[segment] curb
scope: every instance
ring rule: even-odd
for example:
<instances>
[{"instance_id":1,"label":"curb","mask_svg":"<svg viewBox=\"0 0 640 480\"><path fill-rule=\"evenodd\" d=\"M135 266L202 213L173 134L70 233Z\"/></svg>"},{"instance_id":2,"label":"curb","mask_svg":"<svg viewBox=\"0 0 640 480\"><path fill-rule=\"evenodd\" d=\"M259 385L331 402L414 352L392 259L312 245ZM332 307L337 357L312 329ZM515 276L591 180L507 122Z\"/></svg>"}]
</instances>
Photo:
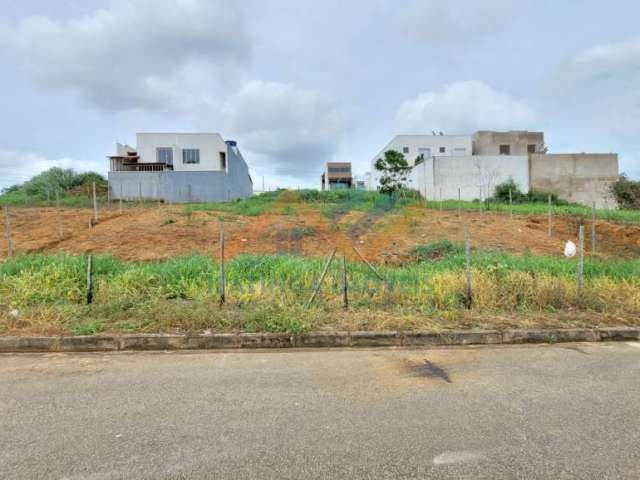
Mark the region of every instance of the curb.
<instances>
[{"instance_id":1,"label":"curb","mask_svg":"<svg viewBox=\"0 0 640 480\"><path fill-rule=\"evenodd\" d=\"M29 337L0 336L0 353L55 352L133 351L239 349L274 348L406 347L514 344L615 341L640 341L640 327L612 327L591 329L499 330L481 330L434 332L426 331L340 331L314 332L298 335L271 333L176 334L132 334L107 336Z\"/></svg>"}]
</instances>

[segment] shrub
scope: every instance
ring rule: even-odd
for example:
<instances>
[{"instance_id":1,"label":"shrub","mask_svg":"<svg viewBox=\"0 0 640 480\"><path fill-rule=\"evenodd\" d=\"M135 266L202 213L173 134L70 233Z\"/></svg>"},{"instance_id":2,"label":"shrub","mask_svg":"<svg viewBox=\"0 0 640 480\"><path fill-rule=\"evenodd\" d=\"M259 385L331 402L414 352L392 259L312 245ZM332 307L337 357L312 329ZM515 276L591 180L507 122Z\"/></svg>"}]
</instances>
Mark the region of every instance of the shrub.
<instances>
[{"instance_id":1,"label":"shrub","mask_svg":"<svg viewBox=\"0 0 640 480\"><path fill-rule=\"evenodd\" d=\"M625 209L640 209L640 181L633 181L628 178L626 174L622 174L616 182L611 187L611 193L614 197L619 207Z\"/></svg>"},{"instance_id":2,"label":"shrub","mask_svg":"<svg viewBox=\"0 0 640 480\"><path fill-rule=\"evenodd\" d=\"M511 178L509 180L500 184L495 187L494 196L490 199L497 202L508 203L510 191L513 203L547 203L550 195L552 204L558 206L564 206L569 205L568 201L561 199L554 193L532 190L527 193L523 193L520 189L519 185Z\"/></svg>"}]
</instances>

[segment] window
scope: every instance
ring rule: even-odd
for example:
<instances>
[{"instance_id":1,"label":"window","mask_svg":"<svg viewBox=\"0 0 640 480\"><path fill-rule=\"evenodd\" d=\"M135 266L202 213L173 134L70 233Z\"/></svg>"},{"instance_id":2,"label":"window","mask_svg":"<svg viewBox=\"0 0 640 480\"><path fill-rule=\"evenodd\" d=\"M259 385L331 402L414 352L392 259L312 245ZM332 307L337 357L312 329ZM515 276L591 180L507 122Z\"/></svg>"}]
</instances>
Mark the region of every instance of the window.
<instances>
[{"instance_id":1,"label":"window","mask_svg":"<svg viewBox=\"0 0 640 480\"><path fill-rule=\"evenodd\" d=\"M403 152L404 154L408 154L409 152L409 147L403 147Z\"/></svg>"},{"instance_id":2,"label":"window","mask_svg":"<svg viewBox=\"0 0 640 480\"><path fill-rule=\"evenodd\" d=\"M183 164L200 164L200 149L183 149L182 154Z\"/></svg>"},{"instance_id":3,"label":"window","mask_svg":"<svg viewBox=\"0 0 640 480\"><path fill-rule=\"evenodd\" d=\"M423 156L425 160L431 157L431 148L419 148L418 151L419 155Z\"/></svg>"},{"instance_id":4,"label":"window","mask_svg":"<svg viewBox=\"0 0 640 480\"><path fill-rule=\"evenodd\" d=\"M528 144L527 149L528 153L535 153L536 151L536 145L534 144Z\"/></svg>"},{"instance_id":5,"label":"window","mask_svg":"<svg viewBox=\"0 0 640 480\"><path fill-rule=\"evenodd\" d=\"M501 144L499 147L499 154L502 155L510 155L510 145L508 144Z\"/></svg>"},{"instance_id":6,"label":"window","mask_svg":"<svg viewBox=\"0 0 640 480\"><path fill-rule=\"evenodd\" d=\"M444 153L446 152L446 148L444 147L440 147L439 150L440 153Z\"/></svg>"},{"instance_id":7,"label":"window","mask_svg":"<svg viewBox=\"0 0 640 480\"><path fill-rule=\"evenodd\" d=\"M173 149L169 147L158 147L157 150L157 162L166 164L171 165L173 164Z\"/></svg>"},{"instance_id":8,"label":"window","mask_svg":"<svg viewBox=\"0 0 640 480\"><path fill-rule=\"evenodd\" d=\"M220 156L220 169L222 170L226 170L226 153L224 152L219 152Z\"/></svg>"},{"instance_id":9,"label":"window","mask_svg":"<svg viewBox=\"0 0 640 480\"><path fill-rule=\"evenodd\" d=\"M329 173L349 173L351 172L351 168L349 167L329 167L328 170Z\"/></svg>"},{"instance_id":10,"label":"window","mask_svg":"<svg viewBox=\"0 0 640 480\"><path fill-rule=\"evenodd\" d=\"M466 156L466 148L454 148L454 156Z\"/></svg>"}]
</instances>

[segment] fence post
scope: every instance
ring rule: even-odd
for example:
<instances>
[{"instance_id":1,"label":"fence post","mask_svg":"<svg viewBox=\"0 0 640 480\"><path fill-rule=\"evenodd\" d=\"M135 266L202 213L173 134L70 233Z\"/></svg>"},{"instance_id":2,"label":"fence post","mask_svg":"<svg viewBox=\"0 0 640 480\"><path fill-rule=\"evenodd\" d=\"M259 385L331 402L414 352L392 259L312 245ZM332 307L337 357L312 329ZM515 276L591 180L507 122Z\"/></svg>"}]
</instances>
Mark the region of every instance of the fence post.
<instances>
[{"instance_id":1,"label":"fence post","mask_svg":"<svg viewBox=\"0 0 640 480\"><path fill-rule=\"evenodd\" d=\"M591 254L594 254L596 250L596 203L597 202L593 201L592 206L592 211L591 234Z\"/></svg>"},{"instance_id":2,"label":"fence post","mask_svg":"<svg viewBox=\"0 0 640 480\"><path fill-rule=\"evenodd\" d=\"M579 231L579 243L577 277L577 301L578 305L582 305L582 295L584 279L584 226L580 224Z\"/></svg>"},{"instance_id":3,"label":"fence post","mask_svg":"<svg viewBox=\"0 0 640 480\"><path fill-rule=\"evenodd\" d=\"M352 247L357 254L364 263L365 263L378 279L384 281L384 279L373 266L370 262L368 262L356 247L352 245Z\"/></svg>"},{"instance_id":4,"label":"fence post","mask_svg":"<svg viewBox=\"0 0 640 480\"><path fill-rule=\"evenodd\" d=\"M440 199L440 203L439 208L441 212L443 209L443 200L442 191L442 187L440 187L439 192Z\"/></svg>"},{"instance_id":5,"label":"fence post","mask_svg":"<svg viewBox=\"0 0 640 480\"><path fill-rule=\"evenodd\" d=\"M92 277L93 273L92 268L93 270L92 263L93 265L92 259L92 255L89 255L87 259L87 279L86 302L87 304L91 304L93 300L93 281Z\"/></svg>"},{"instance_id":6,"label":"fence post","mask_svg":"<svg viewBox=\"0 0 640 480\"><path fill-rule=\"evenodd\" d=\"M92 188L93 204L94 220L94 224L98 224L98 210L97 206L96 189L96 183L92 181Z\"/></svg>"},{"instance_id":7,"label":"fence post","mask_svg":"<svg viewBox=\"0 0 640 480\"><path fill-rule=\"evenodd\" d=\"M138 198L139 196L139 203L141 207L142 205L142 182L140 181L138 182L139 190L138 194L139 192Z\"/></svg>"},{"instance_id":8,"label":"fence post","mask_svg":"<svg viewBox=\"0 0 640 480\"><path fill-rule=\"evenodd\" d=\"M220 220L219 232L220 254L220 292L219 290L220 297L219 301L221 306L225 301L225 275L224 252L224 225L223 220Z\"/></svg>"},{"instance_id":9,"label":"fence post","mask_svg":"<svg viewBox=\"0 0 640 480\"><path fill-rule=\"evenodd\" d=\"M482 215L484 214L484 210L483 197L482 199L483 194L482 190L482 186L480 186L479 191L480 210L480 211Z\"/></svg>"},{"instance_id":10,"label":"fence post","mask_svg":"<svg viewBox=\"0 0 640 480\"><path fill-rule=\"evenodd\" d=\"M347 310L349 305L348 298L348 280L347 273L346 252L343 256L343 291L344 309Z\"/></svg>"},{"instance_id":11,"label":"fence post","mask_svg":"<svg viewBox=\"0 0 640 480\"><path fill-rule=\"evenodd\" d=\"M306 305L308 309L315 299L321 287L323 281L325 277L330 265L335 257L337 250L335 247L326 264L325 265L321 275L315 288L312 295Z\"/></svg>"},{"instance_id":12,"label":"fence post","mask_svg":"<svg viewBox=\"0 0 640 480\"><path fill-rule=\"evenodd\" d=\"M462 188L458 187L458 217L460 220L461 216L461 189Z\"/></svg>"},{"instance_id":13,"label":"fence post","mask_svg":"<svg viewBox=\"0 0 640 480\"><path fill-rule=\"evenodd\" d=\"M60 240L64 239L63 238L63 228L61 211L60 207L59 192L57 189L55 193L56 207L57 214L58 228L58 235Z\"/></svg>"},{"instance_id":14,"label":"fence post","mask_svg":"<svg viewBox=\"0 0 640 480\"><path fill-rule=\"evenodd\" d=\"M122 213L123 201L123 190L122 181L120 181L120 187L119 206L119 211L120 215Z\"/></svg>"},{"instance_id":15,"label":"fence post","mask_svg":"<svg viewBox=\"0 0 640 480\"><path fill-rule=\"evenodd\" d=\"M551 237L552 235L552 203L551 194L549 194L548 197L548 236Z\"/></svg>"},{"instance_id":16,"label":"fence post","mask_svg":"<svg viewBox=\"0 0 640 480\"><path fill-rule=\"evenodd\" d=\"M466 269L466 307L471 310L472 304L472 287L471 264L471 247L470 243L468 226L465 224L464 231L465 251Z\"/></svg>"},{"instance_id":17,"label":"fence post","mask_svg":"<svg viewBox=\"0 0 640 480\"><path fill-rule=\"evenodd\" d=\"M7 244L8 252L8 257L13 257L13 249L12 238L9 206L5 206L3 207L5 219L5 235Z\"/></svg>"},{"instance_id":18,"label":"fence post","mask_svg":"<svg viewBox=\"0 0 640 480\"><path fill-rule=\"evenodd\" d=\"M510 218L514 217L513 216L513 208L512 210L513 204L512 191L513 190L509 189L509 196L510 214Z\"/></svg>"}]
</instances>

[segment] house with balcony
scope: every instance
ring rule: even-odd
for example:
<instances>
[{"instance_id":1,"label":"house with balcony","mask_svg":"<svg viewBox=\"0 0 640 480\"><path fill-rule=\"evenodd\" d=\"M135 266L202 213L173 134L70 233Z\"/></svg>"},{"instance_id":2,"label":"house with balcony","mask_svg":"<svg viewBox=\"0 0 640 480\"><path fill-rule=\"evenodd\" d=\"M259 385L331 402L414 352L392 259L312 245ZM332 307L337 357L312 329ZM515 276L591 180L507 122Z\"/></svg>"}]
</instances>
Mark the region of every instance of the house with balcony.
<instances>
[{"instance_id":1,"label":"house with balcony","mask_svg":"<svg viewBox=\"0 0 640 480\"><path fill-rule=\"evenodd\" d=\"M179 203L216 201L227 201L252 196L253 186L248 167L235 141L231 140L225 141L219 133L137 133L135 148L125 144L116 144L116 154L108 156L110 167L108 175L111 197L115 199L121 198L126 200L141 199L158 200Z\"/></svg>"}]
</instances>

